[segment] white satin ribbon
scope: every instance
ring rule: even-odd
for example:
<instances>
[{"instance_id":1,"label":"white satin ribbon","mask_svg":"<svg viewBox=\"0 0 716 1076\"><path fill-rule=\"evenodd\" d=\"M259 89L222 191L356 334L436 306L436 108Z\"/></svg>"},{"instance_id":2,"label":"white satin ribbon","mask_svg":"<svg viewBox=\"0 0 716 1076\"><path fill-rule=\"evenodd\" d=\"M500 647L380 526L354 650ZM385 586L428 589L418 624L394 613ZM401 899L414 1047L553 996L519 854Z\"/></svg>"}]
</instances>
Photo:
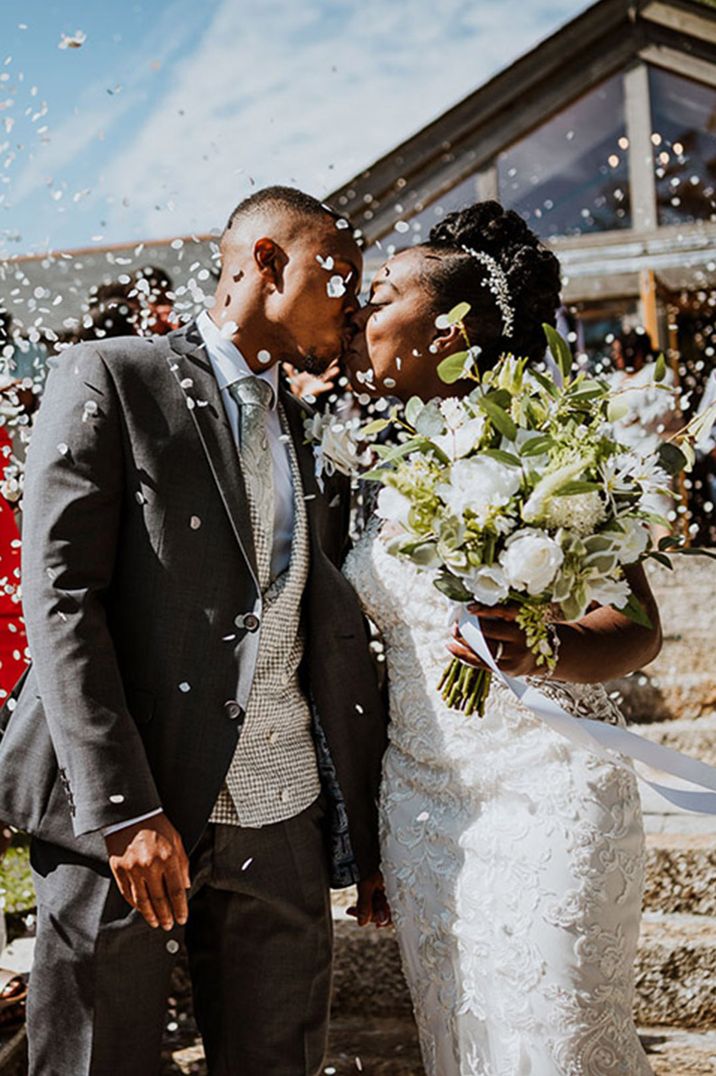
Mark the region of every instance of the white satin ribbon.
<instances>
[{"instance_id":1,"label":"white satin ribbon","mask_svg":"<svg viewBox=\"0 0 716 1076\"><path fill-rule=\"evenodd\" d=\"M710 791L699 791L675 787L648 779L634 767L638 777L662 797L679 808L706 814L716 814L716 768L674 750L653 742L624 728L588 718L575 718L556 702L522 679L508 676L499 669L487 645L478 618L463 610L460 622L460 633L475 652L514 694L517 699L550 727L580 747L585 748L615 764L623 766L632 772L632 768L612 753L624 756L658 771Z\"/></svg>"}]
</instances>

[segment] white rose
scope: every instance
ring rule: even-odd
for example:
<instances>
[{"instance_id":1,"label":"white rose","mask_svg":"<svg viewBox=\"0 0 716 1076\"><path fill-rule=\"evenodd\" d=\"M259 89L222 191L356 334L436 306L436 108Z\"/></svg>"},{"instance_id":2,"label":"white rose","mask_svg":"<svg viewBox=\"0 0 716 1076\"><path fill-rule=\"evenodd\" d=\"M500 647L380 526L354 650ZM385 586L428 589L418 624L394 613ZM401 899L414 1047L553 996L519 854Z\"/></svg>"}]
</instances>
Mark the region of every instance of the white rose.
<instances>
[{"instance_id":1,"label":"white rose","mask_svg":"<svg viewBox=\"0 0 716 1076\"><path fill-rule=\"evenodd\" d=\"M559 544L546 534L538 530L529 528L518 531L509 539L500 559L508 582L517 589L526 589L531 596L539 594L553 581L563 561L563 553Z\"/></svg>"},{"instance_id":2,"label":"white rose","mask_svg":"<svg viewBox=\"0 0 716 1076\"><path fill-rule=\"evenodd\" d=\"M631 592L628 582L624 579L602 578L587 581L589 601L595 601L602 605L612 605L616 608L622 608L627 602Z\"/></svg>"},{"instance_id":3,"label":"white rose","mask_svg":"<svg viewBox=\"0 0 716 1076\"><path fill-rule=\"evenodd\" d=\"M409 499L392 486L384 486L379 492L375 512L381 518L398 524L408 529L408 518L411 507L411 503Z\"/></svg>"},{"instance_id":4,"label":"white rose","mask_svg":"<svg viewBox=\"0 0 716 1076\"><path fill-rule=\"evenodd\" d=\"M470 574L462 577L467 587L473 594L477 602L491 606L507 599L509 591L509 584L503 570L497 565L479 568Z\"/></svg>"},{"instance_id":5,"label":"white rose","mask_svg":"<svg viewBox=\"0 0 716 1076\"><path fill-rule=\"evenodd\" d=\"M462 519L467 509L472 510L480 522L484 520L489 510L507 504L512 496L520 489L521 472L516 468L507 466L489 457L478 457L470 459L457 460L451 467L449 484L441 484L437 491L457 518Z\"/></svg>"}]
</instances>

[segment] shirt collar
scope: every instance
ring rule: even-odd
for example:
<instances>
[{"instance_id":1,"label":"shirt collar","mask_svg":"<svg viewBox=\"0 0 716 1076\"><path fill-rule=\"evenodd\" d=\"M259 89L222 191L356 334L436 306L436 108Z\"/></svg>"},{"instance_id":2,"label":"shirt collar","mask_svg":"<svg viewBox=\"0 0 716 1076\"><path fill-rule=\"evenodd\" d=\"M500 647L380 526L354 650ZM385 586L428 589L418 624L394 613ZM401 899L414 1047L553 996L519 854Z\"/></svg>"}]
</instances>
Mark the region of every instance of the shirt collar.
<instances>
[{"instance_id":1,"label":"shirt collar","mask_svg":"<svg viewBox=\"0 0 716 1076\"><path fill-rule=\"evenodd\" d=\"M223 391L236 381L249 376L254 376L266 381L273 389L272 408L276 408L279 384L279 368L278 363L257 373L251 370L242 354L230 339L223 337L220 330L207 311L203 310L196 319L197 328L203 339L212 365L219 389Z\"/></svg>"}]
</instances>

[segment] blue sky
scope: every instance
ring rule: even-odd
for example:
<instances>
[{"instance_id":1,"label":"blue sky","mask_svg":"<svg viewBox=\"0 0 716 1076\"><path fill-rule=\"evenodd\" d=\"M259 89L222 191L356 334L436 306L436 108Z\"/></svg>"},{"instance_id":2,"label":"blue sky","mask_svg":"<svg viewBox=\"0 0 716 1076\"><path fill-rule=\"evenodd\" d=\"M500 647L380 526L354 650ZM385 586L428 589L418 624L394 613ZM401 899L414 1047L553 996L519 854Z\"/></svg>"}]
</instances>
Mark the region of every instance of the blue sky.
<instances>
[{"instance_id":1,"label":"blue sky","mask_svg":"<svg viewBox=\"0 0 716 1076\"><path fill-rule=\"evenodd\" d=\"M419 128L587 6L583 0L300 0L94 0L3 0L0 10L0 256L204 232L222 225L230 207L253 189L271 182L291 182L322 196ZM58 48L63 35L86 34L81 48Z\"/></svg>"}]
</instances>

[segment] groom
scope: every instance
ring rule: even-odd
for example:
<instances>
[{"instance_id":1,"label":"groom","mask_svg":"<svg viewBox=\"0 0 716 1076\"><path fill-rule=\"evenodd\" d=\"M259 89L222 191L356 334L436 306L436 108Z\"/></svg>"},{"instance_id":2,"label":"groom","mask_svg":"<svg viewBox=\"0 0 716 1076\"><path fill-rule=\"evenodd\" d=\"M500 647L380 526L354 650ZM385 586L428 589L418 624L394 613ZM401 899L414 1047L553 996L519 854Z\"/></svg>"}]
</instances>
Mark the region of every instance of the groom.
<instances>
[{"instance_id":1,"label":"groom","mask_svg":"<svg viewBox=\"0 0 716 1076\"><path fill-rule=\"evenodd\" d=\"M329 1009L332 933L329 887L359 882L359 920L380 922L385 915L378 864L376 800L386 727L361 612L340 568L346 545L349 489L339 475L318 486L303 427L305 410L280 384L278 362L319 373L340 354L360 280L362 258L347 222L301 191L278 187L262 190L236 207L223 234L221 275L213 309L168 336L87 343L63 352L50 376L27 462L22 588L33 664L8 712L0 752L0 816L33 835L32 861L38 897L38 928L28 1021L32 1076L156 1076L169 981L182 936L189 952L196 1013L212 1075L297 1076L321 1071Z\"/></svg>"}]
</instances>

